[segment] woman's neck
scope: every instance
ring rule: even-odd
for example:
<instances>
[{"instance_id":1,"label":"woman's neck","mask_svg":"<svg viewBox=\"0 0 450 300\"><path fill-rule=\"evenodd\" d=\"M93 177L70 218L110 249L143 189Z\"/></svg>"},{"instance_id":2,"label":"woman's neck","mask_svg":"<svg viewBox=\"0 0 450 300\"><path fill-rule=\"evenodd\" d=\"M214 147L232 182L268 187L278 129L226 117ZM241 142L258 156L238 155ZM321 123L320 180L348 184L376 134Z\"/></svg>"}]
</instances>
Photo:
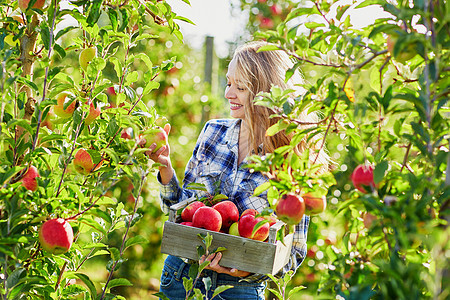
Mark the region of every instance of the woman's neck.
<instances>
[{"instance_id":1,"label":"woman's neck","mask_svg":"<svg viewBox=\"0 0 450 300\"><path fill-rule=\"evenodd\" d=\"M251 144L250 137L250 131L247 125L243 119L241 123L239 135L239 143L238 152L239 156L238 159L238 164L239 164L246 158L250 151Z\"/></svg>"}]
</instances>

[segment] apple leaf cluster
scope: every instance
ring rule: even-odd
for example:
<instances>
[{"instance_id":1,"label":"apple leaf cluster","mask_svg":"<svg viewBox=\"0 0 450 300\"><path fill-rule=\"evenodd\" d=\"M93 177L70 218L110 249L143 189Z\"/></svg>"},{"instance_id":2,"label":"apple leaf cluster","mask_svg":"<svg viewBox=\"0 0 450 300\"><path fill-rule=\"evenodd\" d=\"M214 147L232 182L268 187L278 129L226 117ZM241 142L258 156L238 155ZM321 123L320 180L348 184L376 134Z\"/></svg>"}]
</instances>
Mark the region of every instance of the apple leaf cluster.
<instances>
[{"instance_id":1,"label":"apple leaf cluster","mask_svg":"<svg viewBox=\"0 0 450 300\"><path fill-rule=\"evenodd\" d=\"M159 243L158 228L149 228L144 235L132 228L144 217L143 211L156 210L156 205L149 203L141 210L143 198L149 193L146 179L149 173L155 168L144 154L147 148L140 148L139 135L159 124L162 118L153 106L147 104L153 92L160 88L159 77L173 68L177 62L174 56L163 58L149 50L153 44L158 49L165 39L181 40L182 36L174 18L190 21L173 13L169 5L158 1L101 1L93 0L64 2L53 0L45 1L21 0L0 3L0 13L3 26L0 30L0 52L2 57L0 131L0 231L2 242L0 246L0 294L4 299L24 298L67 299L77 297L96 299L125 298L114 294L117 288L133 285L121 272L127 260L126 253L141 245ZM95 260L104 261L100 279L94 279L84 268ZM125 139L121 133L126 127L131 135Z\"/></svg>"},{"instance_id":2,"label":"apple leaf cluster","mask_svg":"<svg viewBox=\"0 0 450 300\"><path fill-rule=\"evenodd\" d=\"M294 61L293 67L285 73L288 80L299 69L305 76L304 92L291 98L274 86L270 92L260 94L255 103L270 107L279 121L267 131L268 136L282 130L292 135L292 145L283 147L264 157L253 157L248 167L266 173L269 183L258 188L256 193L266 192L272 205L281 195L306 189L312 191L325 187L330 206L326 213L311 219L309 235L311 254L296 275L314 296L316 290L325 297L338 295L345 299L406 299L412 295L420 299L445 298L449 291L448 267L449 201L449 168L448 65L450 59L448 27L448 1L381 1L343 2L335 1L306 1L295 4L286 17L270 30L264 29L254 33L255 38L261 38L276 44L261 50L277 50L289 53ZM299 157L292 153L293 146L306 140L328 152L330 159L330 175L316 176L317 165L308 163L316 150L307 150ZM272 5L273 1L256 1L240 1L253 14L263 11L261 5ZM356 18L359 13L370 16L370 10L383 15L378 20L357 25ZM306 110L322 117L315 122L302 122L301 113ZM290 5L290 1L276 1L283 7Z\"/></svg>"}]
</instances>

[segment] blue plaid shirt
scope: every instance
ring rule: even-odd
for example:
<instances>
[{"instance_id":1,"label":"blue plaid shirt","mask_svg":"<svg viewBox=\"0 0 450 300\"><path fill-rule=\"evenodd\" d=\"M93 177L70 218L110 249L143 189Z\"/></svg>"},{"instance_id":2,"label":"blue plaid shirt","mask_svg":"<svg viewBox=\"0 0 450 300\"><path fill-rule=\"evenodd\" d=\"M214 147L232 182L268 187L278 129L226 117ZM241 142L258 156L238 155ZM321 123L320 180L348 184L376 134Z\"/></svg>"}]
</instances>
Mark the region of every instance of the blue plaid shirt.
<instances>
[{"instance_id":1,"label":"blue plaid shirt","mask_svg":"<svg viewBox=\"0 0 450 300\"><path fill-rule=\"evenodd\" d=\"M191 158L186 166L183 188L180 187L176 174L167 185L161 185L160 191L162 200L161 205L162 210L167 214L171 205L195 196L199 198L219 193L225 195L236 204L240 212L250 208L261 211L269 205L265 192L258 197L253 195L254 189L268 180L259 172L253 172L249 169L240 167L247 161L245 160L238 166L238 145L241 120L237 119L220 119L207 122L199 137ZM284 268L284 273L290 269L296 270L305 258L307 248L306 243L309 218L306 214L296 228L293 241L292 253L289 262ZM185 189L189 183L200 183L206 187L207 191Z\"/></svg>"}]
</instances>

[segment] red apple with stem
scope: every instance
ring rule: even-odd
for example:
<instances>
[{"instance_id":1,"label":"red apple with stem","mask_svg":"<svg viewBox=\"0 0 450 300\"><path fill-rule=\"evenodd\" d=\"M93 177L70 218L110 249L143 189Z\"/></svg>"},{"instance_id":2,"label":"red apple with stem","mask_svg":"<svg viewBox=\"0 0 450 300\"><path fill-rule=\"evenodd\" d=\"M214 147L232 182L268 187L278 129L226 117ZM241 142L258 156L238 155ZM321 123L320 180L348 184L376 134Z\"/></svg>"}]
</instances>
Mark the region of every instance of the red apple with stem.
<instances>
[{"instance_id":1,"label":"red apple with stem","mask_svg":"<svg viewBox=\"0 0 450 300\"><path fill-rule=\"evenodd\" d=\"M256 217L251 214L246 214L239 219L238 226L239 236L255 240L262 241L266 240L269 234L269 223L263 217ZM255 228L259 222L264 222L262 221L266 221L266 222L257 229Z\"/></svg>"},{"instance_id":2,"label":"red apple with stem","mask_svg":"<svg viewBox=\"0 0 450 300\"><path fill-rule=\"evenodd\" d=\"M39 231L39 240L41 245L43 249L53 254L61 254L66 252L70 249L73 242L73 232L72 228L68 222L64 219L60 218L57 218L46 221L41 227Z\"/></svg>"},{"instance_id":3,"label":"red apple with stem","mask_svg":"<svg viewBox=\"0 0 450 300\"><path fill-rule=\"evenodd\" d=\"M199 228L203 228L209 230L219 232L222 226L222 218L219 212L213 208L208 206L204 206L199 208L198 208L196 212L194 213L192 221L193 226Z\"/></svg>"},{"instance_id":4,"label":"red apple with stem","mask_svg":"<svg viewBox=\"0 0 450 300\"><path fill-rule=\"evenodd\" d=\"M352 182L356 189L357 189L363 193L369 193L372 189L376 187L376 186L374 182L373 172L374 168L370 165L358 165L354 170L352 173L351 178Z\"/></svg>"},{"instance_id":5,"label":"red apple with stem","mask_svg":"<svg viewBox=\"0 0 450 300\"><path fill-rule=\"evenodd\" d=\"M302 197L295 194L289 193L283 195L281 199L277 201L275 212L278 218L279 219L284 222L288 225L294 225L299 223L302 219L305 212L305 203Z\"/></svg>"},{"instance_id":6,"label":"red apple with stem","mask_svg":"<svg viewBox=\"0 0 450 300\"><path fill-rule=\"evenodd\" d=\"M23 186L28 190L32 191L36 191L38 186L37 179L37 177L40 177L38 171L36 167L32 166L30 166L26 172L21 180Z\"/></svg>"},{"instance_id":7,"label":"red apple with stem","mask_svg":"<svg viewBox=\"0 0 450 300\"><path fill-rule=\"evenodd\" d=\"M194 201L186 206L182 211L181 216L182 220L186 222L192 222L193 216L196 211L201 207L205 206L205 204L203 202L199 201Z\"/></svg>"},{"instance_id":8,"label":"red apple with stem","mask_svg":"<svg viewBox=\"0 0 450 300\"><path fill-rule=\"evenodd\" d=\"M233 202L229 200L225 200L218 203L212 206L215 209L221 214L222 220L222 229L228 229L232 224L233 223L238 221L239 219L239 211L237 207Z\"/></svg>"}]
</instances>

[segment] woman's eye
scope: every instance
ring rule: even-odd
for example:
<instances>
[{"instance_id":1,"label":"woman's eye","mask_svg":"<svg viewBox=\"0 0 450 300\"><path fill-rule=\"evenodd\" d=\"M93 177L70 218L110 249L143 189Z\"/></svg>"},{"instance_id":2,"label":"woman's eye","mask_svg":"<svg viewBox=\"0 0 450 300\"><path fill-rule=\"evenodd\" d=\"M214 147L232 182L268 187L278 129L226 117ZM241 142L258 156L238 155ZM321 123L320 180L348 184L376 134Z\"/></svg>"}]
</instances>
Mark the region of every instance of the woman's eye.
<instances>
[{"instance_id":1,"label":"woman's eye","mask_svg":"<svg viewBox=\"0 0 450 300\"><path fill-rule=\"evenodd\" d=\"M236 88L240 91L244 91L244 88L238 87Z\"/></svg>"}]
</instances>

